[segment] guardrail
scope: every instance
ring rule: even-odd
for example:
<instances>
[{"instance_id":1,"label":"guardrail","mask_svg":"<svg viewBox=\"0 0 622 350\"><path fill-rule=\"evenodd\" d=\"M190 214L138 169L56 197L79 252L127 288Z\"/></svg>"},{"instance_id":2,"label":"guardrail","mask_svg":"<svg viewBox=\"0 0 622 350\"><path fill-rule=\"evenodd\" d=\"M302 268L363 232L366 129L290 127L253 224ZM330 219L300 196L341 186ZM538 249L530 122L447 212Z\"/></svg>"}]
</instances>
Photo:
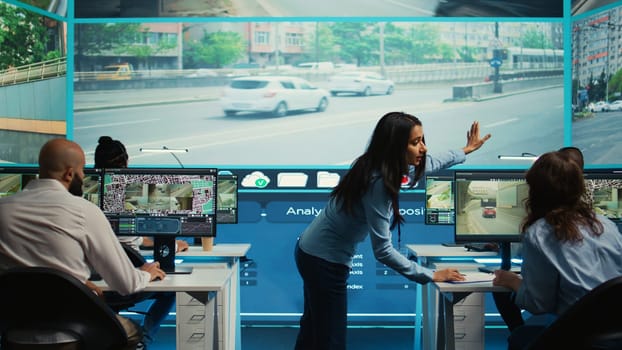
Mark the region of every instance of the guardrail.
<instances>
[{"instance_id":1,"label":"guardrail","mask_svg":"<svg viewBox=\"0 0 622 350\"><path fill-rule=\"evenodd\" d=\"M62 76L66 75L67 70L66 57L62 57L56 59L35 63L18 67L14 67L1 71L0 72L0 86L12 85Z\"/></svg>"},{"instance_id":2,"label":"guardrail","mask_svg":"<svg viewBox=\"0 0 622 350\"><path fill-rule=\"evenodd\" d=\"M132 76L121 79L102 79L97 76L107 72L92 71L88 72L74 72L74 87L75 91L90 90L109 90L135 88L165 88L211 86L222 86L228 84L232 78L246 76L283 75L301 77L313 83L324 83L334 74L348 69L337 68L329 70L302 69L294 67L277 69L273 67L264 68L238 69L224 68L220 69L156 70L141 70L132 72ZM494 71L488 63L482 62L477 63L437 64L428 64L393 66L385 66L385 76L398 84L413 84L437 82L463 82L470 83L487 81ZM529 70L530 75L551 75L549 70ZM380 72L380 67L360 67L356 70ZM562 76L564 71L558 70L557 75ZM513 74L524 71L512 71Z\"/></svg>"}]
</instances>

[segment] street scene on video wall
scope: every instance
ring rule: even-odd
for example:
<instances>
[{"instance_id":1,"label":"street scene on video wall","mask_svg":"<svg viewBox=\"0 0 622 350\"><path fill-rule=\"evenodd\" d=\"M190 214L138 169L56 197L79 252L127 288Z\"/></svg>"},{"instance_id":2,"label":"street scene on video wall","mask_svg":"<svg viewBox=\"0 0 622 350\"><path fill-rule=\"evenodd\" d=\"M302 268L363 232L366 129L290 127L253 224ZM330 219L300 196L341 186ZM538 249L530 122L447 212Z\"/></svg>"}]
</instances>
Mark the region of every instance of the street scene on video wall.
<instances>
[{"instance_id":1,"label":"street scene on video wall","mask_svg":"<svg viewBox=\"0 0 622 350\"><path fill-rule=\"evenodd\" d=\"M541 153L562 146L564 137L563 34L562 22L481 22L271 22L155 23L123 23L75 24L73 137L86 150L89 163L100 135L110 134L126 143L132 164L176 164L171 154L138 152L140 148L166 147L188 149L177 157L184 164L215 163L220 164L301 165L348 165L360 152L377 120L388 111L402 111L416 115L422 120L430 153L463 147L466 141L465 133L474 120L479 120L482 132L494 134L488 146L468 158L467 164L502 164L499 154Z\"/></svg>"}]
</instances>

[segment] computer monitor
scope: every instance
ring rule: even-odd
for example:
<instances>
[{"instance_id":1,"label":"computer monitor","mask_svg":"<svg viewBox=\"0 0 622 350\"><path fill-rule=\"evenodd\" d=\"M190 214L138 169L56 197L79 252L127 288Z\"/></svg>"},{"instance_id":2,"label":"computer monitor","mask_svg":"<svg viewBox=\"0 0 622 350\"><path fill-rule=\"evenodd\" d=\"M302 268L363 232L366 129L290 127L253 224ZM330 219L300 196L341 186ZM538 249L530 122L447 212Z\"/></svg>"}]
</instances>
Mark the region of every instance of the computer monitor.
<instances>
[{"instance_id":1,"label":"computer monitor","mask_svg":"<svg viewBox=\"0 0 622 350\"><path fill-rule=\"evenodd\" d=\"M29 181L38 177L38 167L34 166L30 167L18 167L9 166L5 167L0 167L0 198L9 196L22 190L26 186Z\"/></svg>"},{"instance_id":2,"label":"computer monitor","mask_svg":"<svg viewBox=\"0 0 622 350\"><path fill-rule=\"evenodd\" d=\"M501 268L509 270L511 266L510 242L520 242L521 238L520 225L526 215L524 203L528 196L528 186L524 177L526 171L518 170L460 170L454 172L456 222L455 227L455 243L495 242L499 244L501 256Z\"/></svg>"},{"instance_id":3,"label":"computer monitor","mask_svg":"<svg viewBox=\"0 0 622 350\"><path fill-rule=\"evenodd\" d=\"M618 223L622 221L622 169L585 169L584 174L587 194L591 200L595 212L601 214Z\"/></svg>"},{"instance_id":4,"label":"computer monitor","mask_svg":"<svg viewBox=\"0 0 622 350\"><path fill-rule=\"evenodd\" d=\"M108 218L115 234L127 236L152 236L154 240L154 259L160 262L160 267L169 273L184 273L189 271L176 268L174 264L176 237L215 237L217 218L216 202L217 186L217 168L124 168L122 169L104 169L104 173L102 209Z\"/></svg>"},{"instance_id":5,"label":"computer monitor","mask_svg":"<svg viewBox=\"0 0 622 350\"><path fill-rule=\"evenodd\" d=\"M23 190L30 181L38 178L39 168L36 166L9 166L7 167L0 167L0 198L9 196ZM83 197L100 207L101 174L100 170L92 168L88 169L84 168L83 191Z\"/></svg>"},{"instance_id":6,"label":"computer monitor","mask_svg":"<svg viewBox=\"0 0 622 350\"><path fill-rule=\"evenodd\" d=\"M219 172L217 179L218 183L217 198L217 224L238 224L238 177L236 174Z\"/></svg>"},{"instance_id":7,"label":"computer monitor","mask_svg":"<svg viewBox=\"0 0 622 350\"><path fill-rule=\"evenodd\" d=\"M425 177L425 224L432 225L451 225L455 223L454 190L453 182L454 178L453 172L448 172L444 173L427 174Z\"/></svg>"},{"instance_id":8,"label":"computer monitor","mask_svg":"<svg viewBox=\"0 0 622 350\"><path fill-rule=\"evenodd\" d=\"M102 169L92 168L85 168L84 170L83 187L82 185L83 193L83 197L97 206L101 207L102 195L101 197L102 183Z\"/></svg>"}]
</instances>

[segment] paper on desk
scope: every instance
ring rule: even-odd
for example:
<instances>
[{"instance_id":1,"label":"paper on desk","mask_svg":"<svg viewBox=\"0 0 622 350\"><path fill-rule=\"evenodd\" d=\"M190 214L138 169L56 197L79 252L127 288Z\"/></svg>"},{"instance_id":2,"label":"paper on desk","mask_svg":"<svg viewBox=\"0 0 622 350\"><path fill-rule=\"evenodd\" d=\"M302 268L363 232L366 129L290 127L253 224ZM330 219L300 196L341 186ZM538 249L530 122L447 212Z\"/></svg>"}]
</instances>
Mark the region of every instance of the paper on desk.
<instances>
[{"instance_id":1,"label":"paper on desk","mask_svg":"<svg viewBox=\"0 0 622 350\"><path fill-rule=\"evenodd\" d=\"M461 281L448 281L448 283L460 284L467 283L489 282L493 280L495 276L494 274L477 271L470 271L468 272L463 272L463 274L465 278L465 280Z\"/></svg>"}]
</instances>

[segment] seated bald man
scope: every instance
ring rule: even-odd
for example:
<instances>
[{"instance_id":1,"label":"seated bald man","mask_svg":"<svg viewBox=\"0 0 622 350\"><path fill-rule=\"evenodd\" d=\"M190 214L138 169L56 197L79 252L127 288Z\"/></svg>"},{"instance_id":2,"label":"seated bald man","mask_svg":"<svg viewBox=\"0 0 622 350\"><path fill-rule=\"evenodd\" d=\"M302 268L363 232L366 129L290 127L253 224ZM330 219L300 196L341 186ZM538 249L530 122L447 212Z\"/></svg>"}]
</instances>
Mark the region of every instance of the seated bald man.
<instances>
[{"instance_id":1,"label":"seated bald man","mask_svg":"<svg viewBox=\"0 0 622 350\"><path fill-rule=\"evenodd\" d=\"M157 263L145 264L140 269L133 266L114 234L104 214L97 206L81 197L85 160L84 152L78 144L61 138L50 140L41 147L39 158L39 178L29 182L23 191L0 200L0 270L24 266L37 266L53 268L69 273L101 295L101 291L88 281L92 269L99 273L110 287L124 295L141 291L152 280L158 278L162 279L166 276ZM135 349L142 338L138 327L128 319L118 316L128 335L128 349Z\"/></svg>"}]
</instances>

